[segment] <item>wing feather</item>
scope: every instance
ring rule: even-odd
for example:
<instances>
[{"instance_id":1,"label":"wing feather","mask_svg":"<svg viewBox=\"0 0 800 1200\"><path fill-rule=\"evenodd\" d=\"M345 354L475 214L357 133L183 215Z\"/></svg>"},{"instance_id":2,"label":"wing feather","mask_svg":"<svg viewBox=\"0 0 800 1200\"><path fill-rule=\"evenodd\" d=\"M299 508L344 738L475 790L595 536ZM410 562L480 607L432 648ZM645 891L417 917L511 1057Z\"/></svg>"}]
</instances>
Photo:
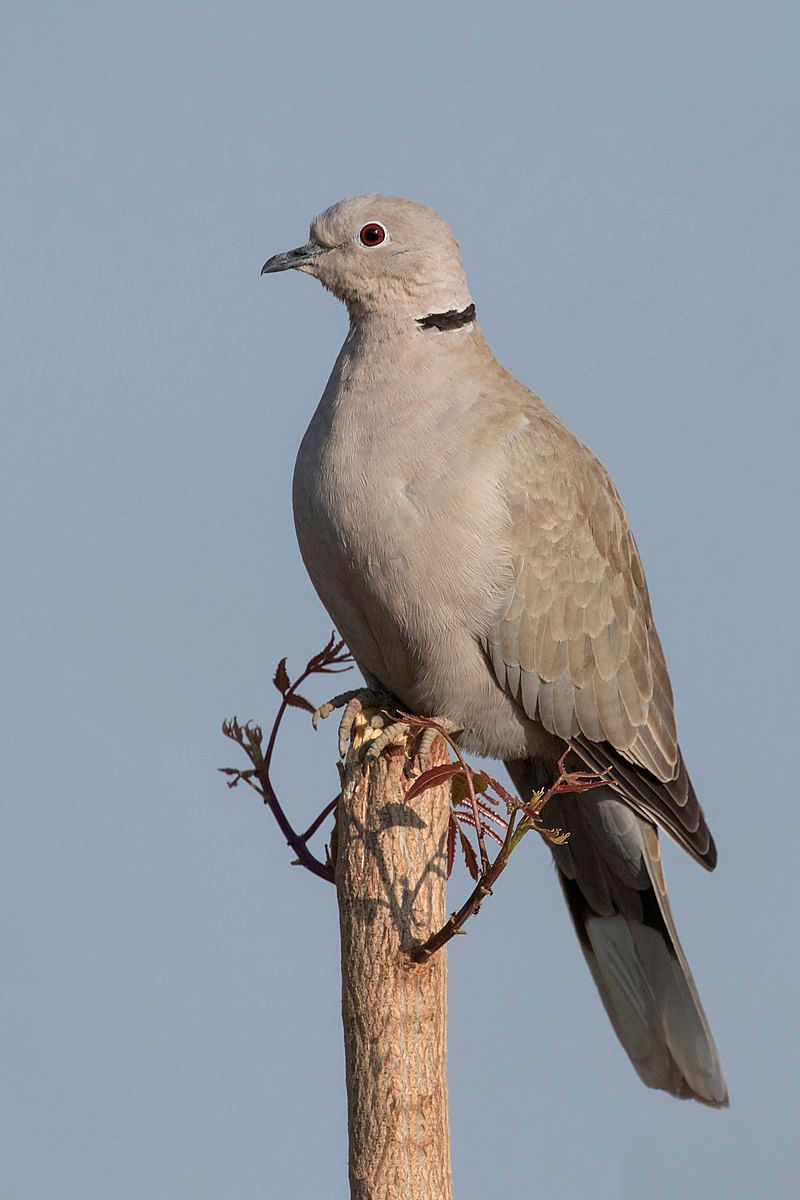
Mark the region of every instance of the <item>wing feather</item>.
<instances>
[{"instance_id":1,"label":"wing feather","mask_svg":"<svg viewBox=\"0 0 800 1200\"><path fill-rule=\"evenodd\" d=\"M510 518L512 579L488 636L488 650L498 681L531 717L556 736L573 743L584 759L600 769L611 767L614 784L638 813L659 823L708 866L716 853L678 749L671 687L661 644L653 620L642 563L621 501L605 469L581 443L547 411L531 410L512 448L505 488Z\"/></svg>"}]
</instances>

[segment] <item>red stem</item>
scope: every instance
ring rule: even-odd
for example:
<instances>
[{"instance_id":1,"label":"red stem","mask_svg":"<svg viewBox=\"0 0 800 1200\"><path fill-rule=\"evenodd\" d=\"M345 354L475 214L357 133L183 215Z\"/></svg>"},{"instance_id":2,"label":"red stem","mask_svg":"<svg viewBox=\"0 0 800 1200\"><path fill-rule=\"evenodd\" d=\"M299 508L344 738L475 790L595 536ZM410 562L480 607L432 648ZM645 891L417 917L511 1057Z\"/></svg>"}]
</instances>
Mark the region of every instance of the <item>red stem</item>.
<instances>
[{"instance_id":1,"label":"red stem","mask_svg":"<svg viewBox=\"0 0 800 1200\"><path fill-rule=\"evenodd\" d=\"M327 817L335 811L341 797L341 793L331 801L312 823L306 831L301 836L302 842L308 842L313 835L319 828Z\"/></svg>"},{"instance_id":2,"label":"red stem","mask_svg":"<svg viewBox=\"0 0 800 1200\"><path fill-rule=\"evenodd\" d=\"M334 882L334 872L331 866L320 861L309 851L303 838L295 832L287 818L278 800L270 781L265 762L256 772L263 791L264 802L270 809L289 846L295 853L299 864L315 875L330 882Z\"/></svg>"},{"instance_id":3,"label":"red stem","mask_svg":"<svg viewBox=\"0 0 800 1200\"><path fill-rule=\"evenodd\" d=\"M288 699L306 679L317 672L310 662L297 680L288 687L282 698L262 761L256 768L256 773L262 788L264 803L268 806L287 842L296 855L298 863L315 875L332 883L334 879L333 867L317 859L307 847L306 842L319 827L324 819L335 808L338 797L319 815L305 834L297 835L281 806L270 780L269 771L280 725L289 704Z\"/></svg>"},{"instance_id":4,"label":"red stem","mask_svg":"<svg viewBox=\"0 0 800 1200\"><path fill-rule=\"evenodd\" d=\"M420 945L408 952L408 958L417 963L423 963L450 941L461 929L468 919L474 915L507 865L510 857L510 845L515 822L511 819L503 844L495 859L486 872L482 873L469 897L457 912L453 913L445 925Z\"/></svg>"}]
</instances>

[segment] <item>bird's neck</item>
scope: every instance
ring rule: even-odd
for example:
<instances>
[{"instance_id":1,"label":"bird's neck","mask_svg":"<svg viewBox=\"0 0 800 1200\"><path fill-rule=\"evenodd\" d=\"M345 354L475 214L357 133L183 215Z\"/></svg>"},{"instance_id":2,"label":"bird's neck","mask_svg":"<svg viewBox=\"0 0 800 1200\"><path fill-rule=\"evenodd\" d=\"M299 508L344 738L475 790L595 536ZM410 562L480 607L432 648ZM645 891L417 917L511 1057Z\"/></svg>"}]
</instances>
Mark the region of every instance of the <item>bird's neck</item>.
<instances>
[{"instance_id":1,"label":"bird's neck","mask_svg":"<svg viewBox=\"0 0 800 1200\"><path fill-rule=\"evenodd\" d=\"M354 297L344 297L350 315L351 325L366 323L389 325L398 328L426 322L431 318L443 315L468 313L474 306L466 281L462 276L455 279L452 275L436 279L435 275L426 279L424 286L414 286L413 282L406 281L401 289L396 280L382 281L368 292Z\"/></svg>"},{"instance_id":2,"label":"bird's neck","mask_svg":"<svg viewBox=\"0 0 800 1200\"><path fill-rule=\"evenodd\" d=\"M395 316L388 318L374 315L353 320L320 404L319 414L348 441L363 436L353 430L360 429L366 438L400 435L409 420L432 432L444 421L457 420L476 400L475 385L492 356L475 321L455 322L452 328L421 327L416 320L398 322Z\"/></svg>"},{"instance_id":3,"label":"bird's neck","mask_svg":"<svg viewBox=\"0 0 800 1200\"><path fill-rule=\"evenodd\" d=\"M419 335L426 335L429 345L443 335L476 328L476 306L470 299L463 305L460 300L449 303L445 308L434 305L414 305L405 310L366 309L348 305L350 324L348 339L355 344L362 344L368 341L378 344L400 340L399 344L420 346Z\"/></svg>"}]
</instances>

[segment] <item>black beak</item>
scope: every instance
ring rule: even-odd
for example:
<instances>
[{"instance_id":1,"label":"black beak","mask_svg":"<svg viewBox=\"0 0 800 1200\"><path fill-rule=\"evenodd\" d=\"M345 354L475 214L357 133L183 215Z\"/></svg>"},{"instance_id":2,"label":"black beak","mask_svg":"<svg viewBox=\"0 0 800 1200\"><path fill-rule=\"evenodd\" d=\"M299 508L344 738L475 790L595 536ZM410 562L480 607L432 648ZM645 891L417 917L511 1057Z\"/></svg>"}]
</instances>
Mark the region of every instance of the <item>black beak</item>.
<instances>
[{"instance_id":1,"label":"black beak","mask_svg":"<svg viewBox=\"0 0 800 1200\"><path fill-rule=\"evenodd\" d=\"M273 273L302 267L311 264L318 256L324 248L310 241L305 245L273 256L262 266L261 275Z\"/></svg>"}]
</instances>

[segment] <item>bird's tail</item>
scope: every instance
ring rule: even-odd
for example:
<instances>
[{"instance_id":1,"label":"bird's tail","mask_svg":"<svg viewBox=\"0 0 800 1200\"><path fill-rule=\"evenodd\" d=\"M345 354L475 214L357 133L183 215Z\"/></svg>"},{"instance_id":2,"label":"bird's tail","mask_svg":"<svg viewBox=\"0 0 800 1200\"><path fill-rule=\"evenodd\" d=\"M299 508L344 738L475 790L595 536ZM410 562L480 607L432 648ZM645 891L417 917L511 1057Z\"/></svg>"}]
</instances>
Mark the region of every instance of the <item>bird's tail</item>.
<instances>
[{"instance_id":1,"label":"bird's tail","mask_svg":"<svg viewBox=\"0 0 800 1200\"><path fill-rule=\"evenodd\" d=\"M548 825L570 831L566 845L552 847L560 882L587 962L615 1032L644 1084L683 1098L692 1098L713 1107L727 1107L728 1096L719 1056L674 925L663 876L657 829L634 814L611 788L601 788L585 794L555 796L543 812ZM528 795L553 781L544 777L541 765L528 759L505 763L519 794Z\"/></svg>"}]
</instances>

